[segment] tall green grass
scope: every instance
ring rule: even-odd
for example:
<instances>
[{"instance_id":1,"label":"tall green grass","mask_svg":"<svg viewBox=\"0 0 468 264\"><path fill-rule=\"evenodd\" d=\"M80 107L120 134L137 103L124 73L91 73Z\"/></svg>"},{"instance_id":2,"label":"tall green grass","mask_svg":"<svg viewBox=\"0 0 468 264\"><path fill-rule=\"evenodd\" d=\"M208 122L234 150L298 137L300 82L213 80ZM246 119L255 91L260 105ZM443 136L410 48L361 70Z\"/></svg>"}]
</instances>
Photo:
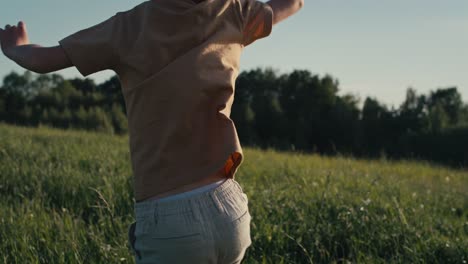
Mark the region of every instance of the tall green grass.
<instances>
[{"instance_id":1,"label":"tall green grass","mask_svg":"<svg viewBox=\"0 0 468 264\"><path fill-rule=\"evenodd\" d=\"M328 158L297 153L279 153L272 150L264 151L244 147L245 160L235 177L249 197L250 212L252 216L251 233L253 243L246 254L244 263L466 263L468 259L468 172L453 170L425 163L357 160L346 157ZM132 178L127 137L77 131L65 131L43 127L38 129L17 127L1 124L0 129L0 260L6 263L134 263L127 241L127 227L133 220L133 203Z\"/></svg>"}]
</instances>

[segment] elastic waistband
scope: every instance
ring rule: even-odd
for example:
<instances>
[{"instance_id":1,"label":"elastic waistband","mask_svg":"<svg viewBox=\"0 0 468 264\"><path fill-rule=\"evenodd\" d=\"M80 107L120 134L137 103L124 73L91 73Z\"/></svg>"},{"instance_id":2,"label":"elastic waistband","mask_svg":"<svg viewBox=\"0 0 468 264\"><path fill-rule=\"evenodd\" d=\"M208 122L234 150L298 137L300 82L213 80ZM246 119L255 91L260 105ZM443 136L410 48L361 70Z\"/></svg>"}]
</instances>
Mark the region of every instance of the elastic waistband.
<instances>
[{"instance_id":1,"label":"elastic waistband","mask_svg":"<svg viewBox=\"0 0 468 264\"><path fill-rule=\"evenodd\" d=\"M207 191L208 190L213 189L217 187L223 183L228 178L224 178L216 182L206 185L184 192L175 194L160 198L150 198L147 200L153 200L166 201L180 199L187 197L190 197L198 193L202 193Z\"/></svg>"},{"instance_id":2,"label":"elastic waistband","mask_svg":"<svg viewBox=\"0 0 468 264\"><path fill-rule=\"evenodd\" d=\"M193 211L193 206L210 206L207 204L216 199L219 201L223 200L230 196L235 192L243 192L243 190L239 183L232 178L229 178L220 185L213 189L210 189L204 192L198 193L176 200L147 200L135 203L134 206L136 218L143 217L149 214L158 213L167 215Z\"/></svg>"}]
</instances>

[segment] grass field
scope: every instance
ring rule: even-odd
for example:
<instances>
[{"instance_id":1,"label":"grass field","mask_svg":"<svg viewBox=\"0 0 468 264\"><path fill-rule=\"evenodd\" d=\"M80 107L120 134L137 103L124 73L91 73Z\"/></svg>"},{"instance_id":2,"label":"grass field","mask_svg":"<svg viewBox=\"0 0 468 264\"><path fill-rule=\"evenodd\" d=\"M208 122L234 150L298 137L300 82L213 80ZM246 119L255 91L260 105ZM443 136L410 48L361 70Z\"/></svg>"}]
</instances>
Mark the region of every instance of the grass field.
<instances>
[{"instance_id":1,"label":"grass field","mask_svg":"<svg viewBox=\"0 0 468 264\"><path fill-rule=\"evenodd\" d=\"M282 153L244 148L245 158L236 178L248 196L252 218L251 233L253 244L247 251L244 263L468 263L468 172L452 170L424 163L356 160L344 157L331 158L295 153ZM0 261L7 263L134 263L127 241L127 227L133 220L133 197L128 138L102 134L76 131L65 131L47 128L22 128L0 124Z\"/></svg>"}]
</instances>

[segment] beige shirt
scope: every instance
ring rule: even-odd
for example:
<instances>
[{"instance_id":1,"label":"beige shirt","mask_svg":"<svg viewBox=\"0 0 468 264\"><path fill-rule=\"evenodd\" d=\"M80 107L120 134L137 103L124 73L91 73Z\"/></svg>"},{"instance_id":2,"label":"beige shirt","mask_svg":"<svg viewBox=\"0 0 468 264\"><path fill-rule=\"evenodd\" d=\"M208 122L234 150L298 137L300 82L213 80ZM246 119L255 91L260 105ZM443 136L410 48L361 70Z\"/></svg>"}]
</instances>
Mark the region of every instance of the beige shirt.
<instances>
[{"instance_id":1,"label":"beige shirt","mask_svg":"<svg viewBox=\"0 0 468 264\"><path fill-rule=\"evenodd\" d=\"M234 123L229 117L234 98L235 82L239 72L239 60L243 48L258 39L268 36L272 29L273 12L267 4L254 0L206 0L198 4L191 0L154 0L144 2L127 11L118 13L101 23L73 34L59 41L69 58L83 76L107 69L115 70L120 80L126 105L129 128L129 141L136 200L142 200L203 179L223 169L227 177L233 178L243 159L243 154Z\"/></svg>"}]
</instances>

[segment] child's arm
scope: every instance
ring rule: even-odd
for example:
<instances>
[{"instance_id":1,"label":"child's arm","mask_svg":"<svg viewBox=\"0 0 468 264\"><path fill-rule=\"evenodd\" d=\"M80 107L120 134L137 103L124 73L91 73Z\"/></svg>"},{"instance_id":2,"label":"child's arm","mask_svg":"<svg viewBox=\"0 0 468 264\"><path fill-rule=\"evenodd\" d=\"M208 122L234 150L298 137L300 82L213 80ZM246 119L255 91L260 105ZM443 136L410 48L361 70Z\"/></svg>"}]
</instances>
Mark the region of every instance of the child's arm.
<instances>
[{"instance_id":1,"label":"child's arm","mask_svg":"<svg viewBox=\"0 0 468 264\"><path fill-rule=\"evenodd\" d=\"M266 3L270 5L273 11L273 24L276 24L294 14L302 8L304 4L304 0L271 0Z\"/></svg>"},{"instance_id":2,"label":"child's arm","mask_svg":"<svg viewBox=\"0 0 468 264\"><path fill-rule=\"evenodd\" d=\"M19 65L27 69L37 73L48 73L67 68L73 66L73 65L66 55L62 47L61 46L49 47L44 47L34 44L30 44L25 24L21 20L16 27L8 25L4 29L0 28L0 38L1 48L5 56L16 62Z\"/></svg>"}]
</instances>

